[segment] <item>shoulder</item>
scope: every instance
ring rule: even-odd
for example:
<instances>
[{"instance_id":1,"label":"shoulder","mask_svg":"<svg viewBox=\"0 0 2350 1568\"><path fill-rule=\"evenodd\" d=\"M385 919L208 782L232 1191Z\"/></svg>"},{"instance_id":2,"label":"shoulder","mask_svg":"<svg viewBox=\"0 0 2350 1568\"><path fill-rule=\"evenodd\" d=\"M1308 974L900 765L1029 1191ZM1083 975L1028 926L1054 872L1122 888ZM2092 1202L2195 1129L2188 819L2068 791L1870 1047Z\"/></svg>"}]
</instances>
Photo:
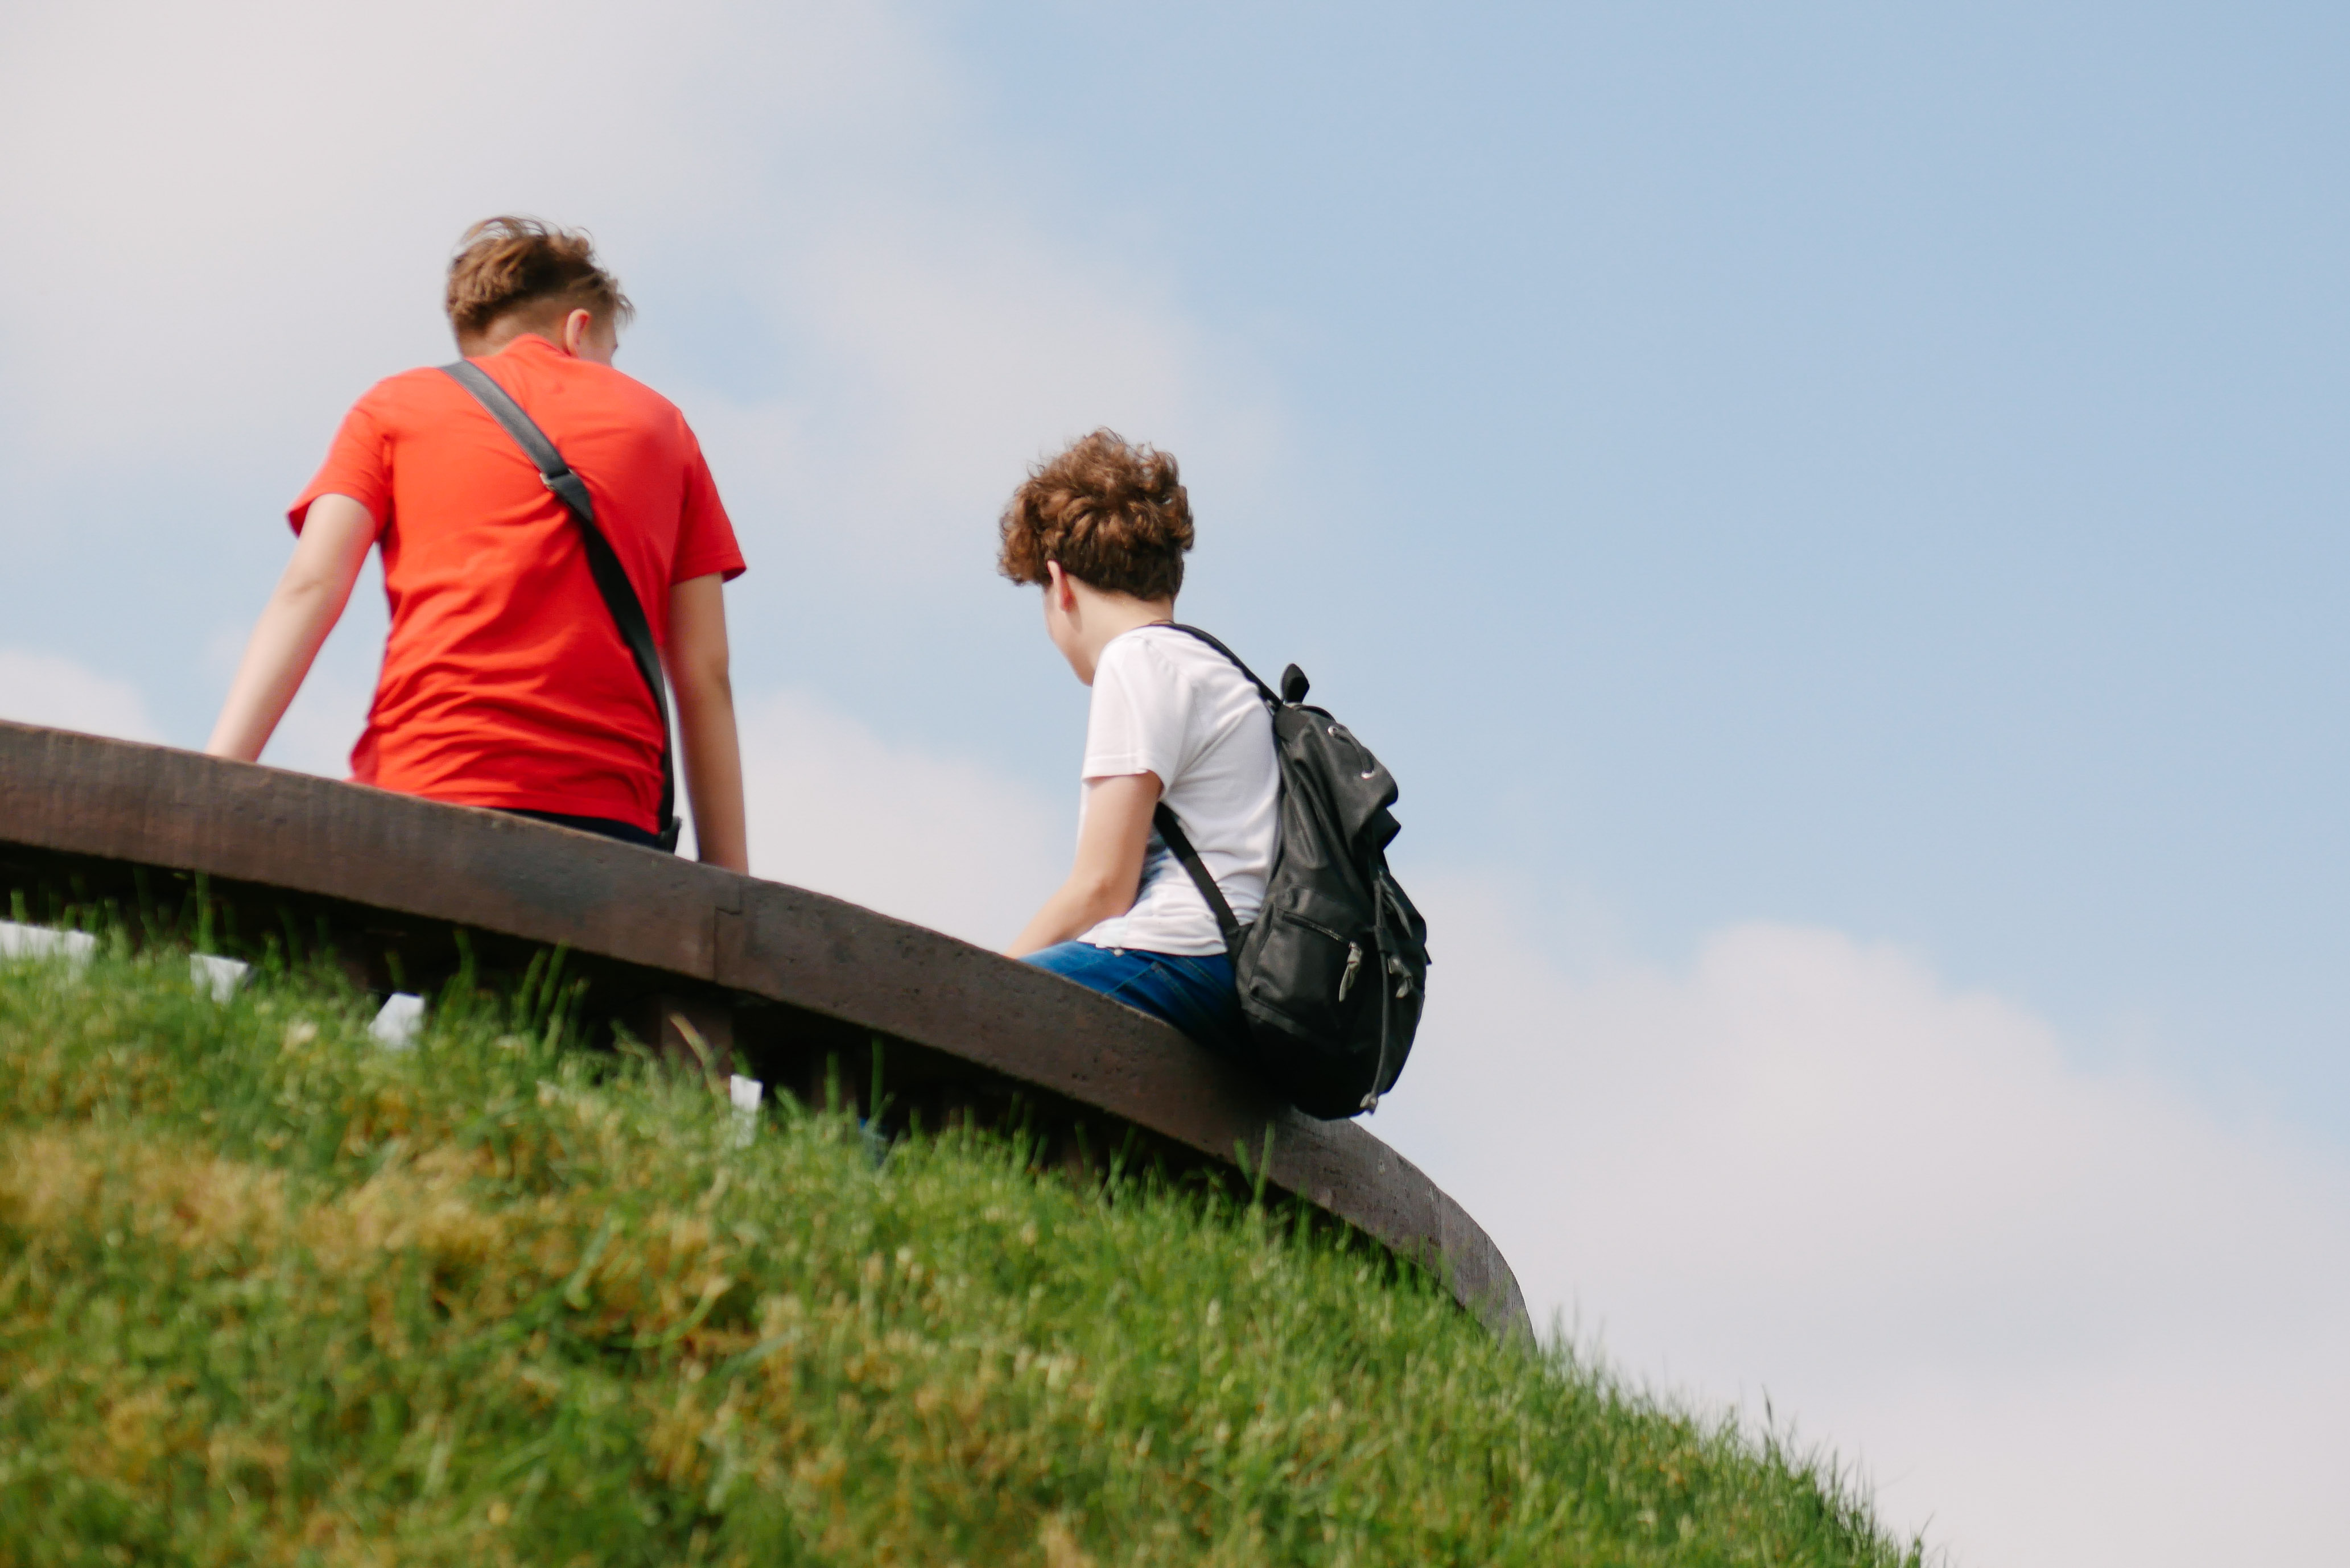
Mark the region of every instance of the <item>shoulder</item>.
<instances>
[{"instance_id":1,"label":"shoulder","mask_svg":"<svg viewBox=\"0 0 2350 1568\"><path fill-rule=\"evenodd\" d=\"M1198 639L1167 626L1149 626L1125 633L1106 646L1097 664L1096 684L1130 692L1174 711L1222 713L1236 706L1257 706L1256 694L1243 675L1224 656Z\"/></svg>"},{"instance_id":2,"label":"shoulder","mask_svg":"<svg viewBox=\"0 0 2350 1568\"><path fill-rule=\"evenodd\" d=\"M573 359L566 367L582 390L618 408L625 409L632 418L647 425L673 429L690 438L691 431L684 416L673 402L649 386L616 368L587 360Z\"/></svg>"},{"instance_id":3,"label":"shoulder","mask_svg":"<svg viewBox=\"0 0 2350 1568\"><path fill-rule=\"evenodd\" d=\"M1197 638L1169 624L1154 623L1134 628L1118 641L1130 644L1148 657L1170 667L1190 668L1199 664L1202 659L1221 662L1220 656Z\"/></svg>"},{"instance_id":4,"label":"shoulder","mask_svg":"<svg viewBox=\"0 0 2350 1568\"><path fill-rule=\"evenodd\" d=\"M1105 645L1097 660L1092 686L1094 710L1130 711L1154 724L1179 718L1193 705L1195 685L1159 647L1147 628L1124 633Z\"/></svg>"},{"instance_id":5,"label":"shoulder","mask_svg":"<svg viewBox=\"0 0 2350 1568\"><path fill-rule=\"evenodd\" d=\"M690 469L703 463L699 441L681 410L664 395L618 369L585 360L567 361L565 394L578 400L583 410L593 410L609 428L632 431L636 439L651 444L644 450Z\"/></svg>"},{"instance_id":6,"label":"shoulder","mask_svg":"<svg viewBox=\"0 0 2350 1568\"><path fill-rule=\"evenodd\" d=\"M1161 626L1146 626L1123 633L1105 646L1097 662L1097 672L1110 671L1121 677L1160 684L1194 684L1194 666L1181 644L1195 644L1193 639Z\"/></svg>"},{"instance_id":7,"label":"shoulder","mask_svg":"<svg viewBox=\"0 0 2350 1568\"><path fill-rule=\"evenodd\" d=\"M380 418L395 417L422 407L437 406L450 391L463 394L463 389L442 370L431 367L420 367L388 377L375 383L353 404L353 411Z\"/></svg>"},{"instance_id":8,"label":"shoulder","mask_svg":"<svg viewBox=\"0 0 2350 1568\"><path fill-rule=\"evenodd\" d=\"M351 404L343 420L338 440L346 442L354 440L400 440L445 418L452 405L448 400L451 394L464 398L463 390L450 377L432 368L420 368L385 378L370 387Z\"/></svg>"},{"instance_id":9,"label":"shoulder","mask_svg":"<svg viewBox=\"0 0 2350 1568\"><path fill-rule=\"evenodd\" d=\"M1245 676L1225 655L1201 639L1171 626L1155 625L1138 628L1110 645L1114 649L1124 643L1134 644L1132 658L1162 673L1164 679L1180 682L1187 688L1222 693L1229 689L1254 694Z\"/></svg>"}]
</instances>

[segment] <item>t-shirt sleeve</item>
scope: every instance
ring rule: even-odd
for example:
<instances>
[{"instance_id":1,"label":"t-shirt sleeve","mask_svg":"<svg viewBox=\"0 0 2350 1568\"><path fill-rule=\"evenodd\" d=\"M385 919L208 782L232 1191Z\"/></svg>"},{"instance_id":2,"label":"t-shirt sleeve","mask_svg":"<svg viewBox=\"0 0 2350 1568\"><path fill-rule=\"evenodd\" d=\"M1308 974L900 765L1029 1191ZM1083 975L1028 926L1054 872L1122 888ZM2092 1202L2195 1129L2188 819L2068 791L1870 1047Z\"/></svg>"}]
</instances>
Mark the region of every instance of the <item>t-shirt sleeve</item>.
<instances>
[{"instance_id":1,"label":"t-shirt sleeve","mask_svg":"<svg viewBox=\"0 0 2350 1568\"><path fill-rule=\"evenodd\" d=\"M389 521L392 497L392 468L389 436L371 405L374 396L372 392L349 410L338 430L324 464L287 514L289 524L297 535L301 532L310 505L319 498L329 493L348 495L367 508L380 533Z\"/></svg>"},{"instance_id":2,"label":"t-shirt sleeve","mask_svg":"<svg viewBox=\"0 0 2350 1568\"><path fill-rule=\"evenodd\" d=\"M688 430L685 433L688 462L678 543L671 576L672 585L715 573L730 581L747 569L731 523L696 437Z\"/></svg>"},{"instance_id":3,"label":"t-shirt sleeve","mask_svg":"<svg viewBox=\"0 0 2350 1568\"><path fill-rule=\"evenodd\" d=\"M1111 642L1103 651L1093 685L1082 777L1091 779L1153 773L1164 787L1171 785L1179 774L1190 694L1175 669L1154 654L1145 640L1130 638Z\"/></svg>"}]
</instances>

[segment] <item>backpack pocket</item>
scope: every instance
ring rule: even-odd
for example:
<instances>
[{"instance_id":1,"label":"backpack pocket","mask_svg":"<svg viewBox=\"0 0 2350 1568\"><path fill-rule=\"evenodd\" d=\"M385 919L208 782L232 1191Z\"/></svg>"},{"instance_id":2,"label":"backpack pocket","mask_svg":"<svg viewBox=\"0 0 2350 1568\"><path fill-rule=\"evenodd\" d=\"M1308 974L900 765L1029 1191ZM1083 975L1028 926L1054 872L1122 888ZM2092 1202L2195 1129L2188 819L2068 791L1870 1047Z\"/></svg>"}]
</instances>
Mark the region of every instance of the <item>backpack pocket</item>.
<instances>
[{"instance_id":1,"label":"backpack pocket","mask_svg":"<svg viewBox=\"0 0 2350 1568\"><path fill-rule=\"evenodd\" d=\"M1352 1022L1379 985L1379 956L1368 933L1351 938L1333 928L1288 909L1266 910L1252 936L1248 982L1243 999L1252 1014L1269 1014L1288 1031L1329 1050L1343 1050Z\"/></svg>"}]
</instances>

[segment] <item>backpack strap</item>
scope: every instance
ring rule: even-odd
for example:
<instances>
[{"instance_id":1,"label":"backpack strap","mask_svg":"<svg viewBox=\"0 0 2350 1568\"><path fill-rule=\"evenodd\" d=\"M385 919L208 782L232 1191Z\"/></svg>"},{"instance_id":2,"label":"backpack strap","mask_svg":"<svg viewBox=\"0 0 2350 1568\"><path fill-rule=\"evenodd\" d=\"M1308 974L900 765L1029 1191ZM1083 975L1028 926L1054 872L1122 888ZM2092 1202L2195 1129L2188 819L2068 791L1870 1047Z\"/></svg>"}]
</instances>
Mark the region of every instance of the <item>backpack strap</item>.
<instances>
[{"instance_id":1,"label":"backpack strap","mask_svg":"<svg viewBox=\"0 0 2350 1568\"><path fill-rule=\"evenodd\" d=\"M1154 809L1153 823L1161 839L1182 865L1215 916L1231 958L1237 963L1245 933L1216 883L1170 808L1161 800ZM1186 624L1168 622L1168 628L1182 632L1209 645L1232 663L1253 686L1270 707L1279 709L1282 701L1248 666L1222 641L1202 629Z\"/></svg>"},{"instance_id":2,"label":"backpack strap","mask_svg":"<svg viewBox=\"0 0 2350 1568\"><path fill-rule=\"evenodd\" d=\"M1164 624L1170 629L1187 634L1207 644L1231 662L1253 684L1268 705L1277 709L1282 705L1282 698L1263 682L1243 660L1217 638L1201 628L1187 624L1169 622Z\"/></svg>"},{"instance_id":3,"label":"backpack strap","mask_svg":"<svg viewBox=\"0 0 2350 1568\"><path fill-rule=\"evenodd\" d=\"M1231 959L1237 963L1245 933L1218 886L1170 808L1162 800L1154 806L1153 824L1163 842L1183 866L1214 915Z\"/></svg>"},{"instance_id":4,"label":"backpack strap","mask_svg":"<svg viewBox=\"0 0 2350 1568\"><path fill-rule=\"evenodd\" d=\"M661 725L661 793L659 815L660 848L674 853L681 826L674 814L675 781L670 741L670 710L664 677L646 612L618 556L595 520L592 500L583 479L570 468L552 441L512 397L475 363L463 359L440 368L471 393L514 439L536 466L546 487L564 503L578 524L593 579L621 638L650 694Z\"/></svg>"}]
</instances>

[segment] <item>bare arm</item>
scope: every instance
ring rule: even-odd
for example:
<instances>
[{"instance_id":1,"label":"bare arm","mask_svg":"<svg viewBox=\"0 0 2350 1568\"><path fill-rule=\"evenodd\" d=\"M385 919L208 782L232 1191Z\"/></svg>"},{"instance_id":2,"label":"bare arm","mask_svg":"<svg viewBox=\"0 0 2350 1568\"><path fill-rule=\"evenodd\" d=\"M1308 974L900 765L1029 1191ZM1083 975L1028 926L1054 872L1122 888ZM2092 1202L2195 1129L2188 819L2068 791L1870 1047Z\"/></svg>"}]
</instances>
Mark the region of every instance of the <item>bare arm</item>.
<instances>
[{"instance_id":1,"label":"bare arm","mask_svg":"<svg viewBox=\"0 0 2350 1568\"><path fill-rule=\"evenodd\" d=\"M747 837L739 742L732 692L722 575L710 574L673 585L671 593L667 665L676 703L685 778L701 861L747 874Z\"/></svg>"},{"instance_id":2,"label":"bare arm","mask_svg":"<svg viewBox=\"0 0 2350 1568\"><path fill-rule=\"evenodd\" d=\"M360 502L338 493L320 496L308 509L290 562L255 626L206 749L211 755L256 761L309 670L315 656L341 615L378 530L373 517Z\"/></svg>"},{"instance_id":3,"label":"bare arm","mask_svg":"<svg viewBox=\"0 0 2350 1568\"><path fill-rule=\"evenodd\" d=\"M1143 864L1162 783L1153 773L1087 780L1087 805L1075 865L1068 878L1031 919L1006 953L1015 959L1073 938L1102 921L1129 911L1139 893Z\"/></svg>"}]
</instances>

